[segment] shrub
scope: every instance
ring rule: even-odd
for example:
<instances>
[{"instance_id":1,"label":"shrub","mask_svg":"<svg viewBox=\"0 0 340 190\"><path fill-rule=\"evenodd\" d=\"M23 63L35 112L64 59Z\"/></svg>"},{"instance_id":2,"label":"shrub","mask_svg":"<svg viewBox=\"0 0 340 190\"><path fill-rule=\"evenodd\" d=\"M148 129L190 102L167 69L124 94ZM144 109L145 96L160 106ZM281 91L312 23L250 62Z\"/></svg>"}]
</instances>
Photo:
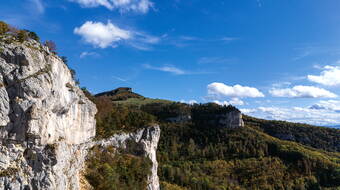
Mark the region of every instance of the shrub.
<instances>
[{"instance_id":1,"label":"shrub","mask_svg":"<svg viewBox=\"0 0 340 190\"><path fill-rule=\"evenodd\" d=\"M24 30L26 31L29 38L34 40L38 42L40 41L40 40L39 36L34 32L28 30Z\"/></svg>"},{"instance_id":2,"label":"shrub","mask_svg":"<svg viewBox=\"0 0 340 190\"><path fill-rule=\"evenodd\" d=\"M10 28L9 29L9 25L2 21L0 21L0 35L2 35L8 32L9 32Z\"/></svg>"},{"instance_id":3,"label":"shrub","mask_svg":"<svg viewBox=\"0 0 340 190\"><path fill-rule=\"evenodd\" d=\"M24 30L19 30L16 34L16 39L17 37L18 41L22 43L23 42L27 40L29 36L28 37L28 33Z\"/></svg>"}]
</instances>

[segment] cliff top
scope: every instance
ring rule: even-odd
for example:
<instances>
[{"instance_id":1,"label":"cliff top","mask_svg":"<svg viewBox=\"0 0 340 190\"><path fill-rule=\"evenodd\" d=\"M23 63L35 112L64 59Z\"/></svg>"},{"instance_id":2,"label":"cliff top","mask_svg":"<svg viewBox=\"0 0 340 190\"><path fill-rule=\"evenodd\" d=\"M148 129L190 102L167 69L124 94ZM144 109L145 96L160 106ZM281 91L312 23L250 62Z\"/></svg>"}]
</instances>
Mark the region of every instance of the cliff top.
<instances>
[{"instance_id":1,"label":"cliff top","mask_svg":"<svg viewBox=\"0 0 340 190\"><path fill-rule=\"evenodd\" d=\"M125 87L120 87L113 90L100 93L95 95L95 97L107 96L108 97L113 101L117 101L126 100L132 98L144 98L144 97L138 94L133 92L132 89L133 88Z\"/></svg>"}]
</instances>

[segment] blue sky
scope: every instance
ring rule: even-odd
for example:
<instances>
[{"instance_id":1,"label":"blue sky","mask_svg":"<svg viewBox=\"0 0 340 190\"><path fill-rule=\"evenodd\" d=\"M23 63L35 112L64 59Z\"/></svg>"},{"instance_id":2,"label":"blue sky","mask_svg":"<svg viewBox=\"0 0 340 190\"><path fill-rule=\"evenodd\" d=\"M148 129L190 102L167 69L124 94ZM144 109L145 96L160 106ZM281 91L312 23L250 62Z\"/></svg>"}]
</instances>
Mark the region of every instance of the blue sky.
<instances>
[{"instance_id":1,"label":"blue sky","mask_svg":"<svg viewBox=\"0 0 340 190\"><path fill-rule=\"evenodd\" d=\"M0 8L0 19L14 26L35 31L44 40L52 40L56 42L59 55L67 56L71 67L75 69L82 86L86 86L91 92L96 93L122 86L132 87L135 91L147 97L168 99L189 102L205 102L212 101L222 104L233 104L247 114L268 119L278 119L322 125L340 125L340 16L339 12L340 2L336 0L321 1L317 0L247 0L241 1L227 0L89 0L12 0L4 2Z\"/></svg>"}]
</instances>

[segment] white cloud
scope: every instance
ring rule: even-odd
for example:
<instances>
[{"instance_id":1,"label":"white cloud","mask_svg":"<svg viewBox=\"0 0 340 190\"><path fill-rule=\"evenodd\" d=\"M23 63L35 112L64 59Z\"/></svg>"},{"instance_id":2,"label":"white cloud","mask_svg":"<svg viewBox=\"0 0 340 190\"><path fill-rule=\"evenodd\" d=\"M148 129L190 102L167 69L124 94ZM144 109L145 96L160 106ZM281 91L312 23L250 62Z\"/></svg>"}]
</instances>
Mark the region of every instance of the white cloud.
<instances>
[{"instance_id":1,"label":"white cloud","mask_svg":"<svg viewBox=\"0 0 340 190\"><path fill-rule=\"evenodd\" d=\"M132 36L131 32L120 28L111 23L109 20L107 24L100 23L102 22L98 22L86 21L82 26L78 28L78 27L74 29L74 33L79 35L83 37L83 38L86 42L98 47L103 48L107 48L105 47L111 46L116 47L115 43L116 43L122 40L127 40L131 38L132 38Z\"/></svg>"},{"instance_id":2,"label":"white cloud","mask_svg":"<svg viewBox=\"0 0 340 190\"><path fill-rule=\"evenodd\" d=\"M298 86L294 86L293 88L273 89L269 91L272 96L277 97L300 98L333 98L337 97L337 95L331 92L324 89L312 86L304 86L300 85Z\"/></svg>"},{"instance_id":3,"label":"white cloud","mask_svg":"<svg viewBox=\"0 0 340 190\"><path fill-rule=\"evenodd\" d=\"M260 118L271 120L283 120L293 122L306 123L316 125L336 125L340 123L340 113L325 109L321 110L307 108L299 107L288 108L276 107L260 107L252 109L240 109L245 114Z\"/></svg>"},{"instance_id":4,"label":"white cloud","mask_svg":"<svg viewBox=\"0 0 340 190\"><path fill-rule=\"evenodd\" d=\"M147 0L69 0L69 1L78 3L79 4L83 7L88 8L103 6L110 10L118 10L121 12L128 12L130 11L135 12L146 13L150 10L149 9L153 7L153 3L151 1Z\"/></svg>"},{"instance_id":5,"label":"white cloud","mask_svg":"<svg viewBox=\"0 0 340 190\"><path fill-rule=\"evenodd\" d=\"M143 64L144 68L152 70L156 70L160 71L167 72L177 75L182 75L187 74L187 72L174 66L168 65L169 66L155 67L148 64Z\"/></svg>"},{"instance_id":6,"label":"white cloud","mask_svg":"<svg viewBox=\"0 0 340 190\"><path fill-rule=\"evenodd\" d=\"M316 83L328 86L335 86L340 85L340 66L325 66L320 74L321 75L309 75L307 76L308 80L309 80Z\"/></svg>"},{"instance_id":7,"label":"white cloud","mask_svg":"<svg viewBox=\"0 0 340 190\"><path fill-rule=\"evenodd\" d=\"M192 105L195 104L199 103L195 100L190 100L188 101L182 100L179 102Z\"/></svg>"},{"instance_id":8,"label":"white cloud","mask_svg":"<svg viewBox=\"0 0 340 190\"><path fill-rule=\"evenodd\" d=\"M243 105L245 104L244 101L240 100L242 99L237 98L233 98L229 101L224 101L214 100L213 102L220 105L235 105L233 106L239 105Z\"/></svg>"},{"instance_id":9,"label":"white cloud","mask_svg":"<svg viewBox=\"0 0 340 190\"><path fill-rule=\"evenodd\" d=\"M74 33L80 35L86 43L92 44L93 46L102 48L113 47L117 47L119 43L124 43L137 49L144 50L151 50L150 44L157 44L160 40L159 38L140 32L130 30L126 30L119 27L109 21L105 24L101 22L86 21L82 26L74 28Z\"/></svg>"},{"instance_id":10,"label":"white cloud","mask_svg":"<svg viewBox=\"0 0 340 190\"><path fill-rule=\"evenodd\" d=\"M260 97L264 97L264 94L257 89L256 88L238 85L233 86L229 86L223 83L214 82L214 83L209 84L207 87L208 91L208 95L212 97L219 98L227 97L238 98L242 98L249 97L253 98Z\"/></svg>"}]
</instances>

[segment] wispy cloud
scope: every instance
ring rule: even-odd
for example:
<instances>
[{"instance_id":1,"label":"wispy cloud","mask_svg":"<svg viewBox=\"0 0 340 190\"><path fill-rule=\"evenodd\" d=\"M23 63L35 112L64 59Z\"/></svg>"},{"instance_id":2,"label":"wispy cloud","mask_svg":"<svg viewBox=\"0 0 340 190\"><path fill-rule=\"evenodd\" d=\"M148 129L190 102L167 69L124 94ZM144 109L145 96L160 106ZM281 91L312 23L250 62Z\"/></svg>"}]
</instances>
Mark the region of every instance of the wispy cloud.
<instances>
[{"instance_id":1,"label":"wispy cloud","mask_svg":"<svg viewBox=\"0 0 340 190\"><path fill-rule=\"evenodd\" d=\"M44 13L45 9L43 2L40 0L29 0L29 1L35 5L32 7L35 7L36 11L40 14Z\"/></svg>"},{"instance_id":2,"label":"wispy cloud","mask_svg":"<svg viewBox=\"0 0 340 190\"><path fill-rule=\"evenodd\" d=\"M112 77L116 82L125 83L130 85L134 85L134 83L132 83L129 79L123 78L116 76L112 76Z\"/></svg>"},{"instance_id":3,"label":"wispy cloud","mask_svg":"<svg viewBox=\"0 0 340 190\"><path fill-rule=\"evenodd\" d=\"M176 75L194 75L207 74L211 74L211 72L199 71L190 71L184 70L172 65L154 66L153 66L149 64L143 64L142 66L146 69L160 71L170 73Z\"/></svg>"},{"instance_id":4,"label":"wispy cloud","mask_svg":"<svg viewBox=\"0 0 340 190\"><path fill-rule=\"evenodd\" d=\"M95 52L90 52L84 51L86 52L82 52L79 57L82 59L83 58L90 56L94 56L95 57L99 56L99 54Z\"/></svg>"},{"instance_id":5,"label":"wispy cloud","mask_svg":"<svg viewBox=\"0 0 340 190\"><path fill-rule=\"evenodd\" d=\"M161 37L163 40L165 45L166 44L171 45L182 48L183 47L191 46L196 45L194 46L202 45L206 46L204 45L211 43L228 43L232 41L239 40L239 38L233 37L212 38L208 38L200 37L189 35L172 36L169 34L165 34Z\"/></svg>"},{"instance_id":6,"label":"wispy cloud","mask_svg":"<svg viewBox=\"0 0 340 190\"><path fill-rule=\"evenodd\" d=\"M154 6L153 2L152 2L148 0L69 0L69 1L79 3L82 7L87 8L92 8L102 6L110 10L118 10L123 13L126 12L133 12L146 13Z\"/></svg>"},{"instance_id":7,"label":"wispy cloud","mask_svg":"<svg viewBox=\"0 0 340 190\"><path fill-rule=\"evenodd\" d=\"M225 42L229 42L237 40L239 40L239 38L233 37L224 37L220 39Z\"/></svg>"},{"instance_id":8,"label":"wispy cloud","mask_svg":"<svg viewBox=\"0 0 340 190\"><path fill-rule=\"evenodd\" d=\"M155 70L171 73L177 75L183 75L188 74L187 72L174 66L170 65L158 67L152 66L148 64L144 64L143 67L147 69L154 70Z\"/></svg>"},{"instance_id":9,"label":"wispy cloud","mask_svg":"<svg viewBox=\"0 0 340 190\"><path fill-rule=\"evenodd\" d=\"M294 62L295 61L311 56L320 55L339 55L340 53L340 48L336 47L318 46L308 45L310 46L301 47L293 49L298 52L298 55L293 58Z\"/></svg>"}]
</instances>

